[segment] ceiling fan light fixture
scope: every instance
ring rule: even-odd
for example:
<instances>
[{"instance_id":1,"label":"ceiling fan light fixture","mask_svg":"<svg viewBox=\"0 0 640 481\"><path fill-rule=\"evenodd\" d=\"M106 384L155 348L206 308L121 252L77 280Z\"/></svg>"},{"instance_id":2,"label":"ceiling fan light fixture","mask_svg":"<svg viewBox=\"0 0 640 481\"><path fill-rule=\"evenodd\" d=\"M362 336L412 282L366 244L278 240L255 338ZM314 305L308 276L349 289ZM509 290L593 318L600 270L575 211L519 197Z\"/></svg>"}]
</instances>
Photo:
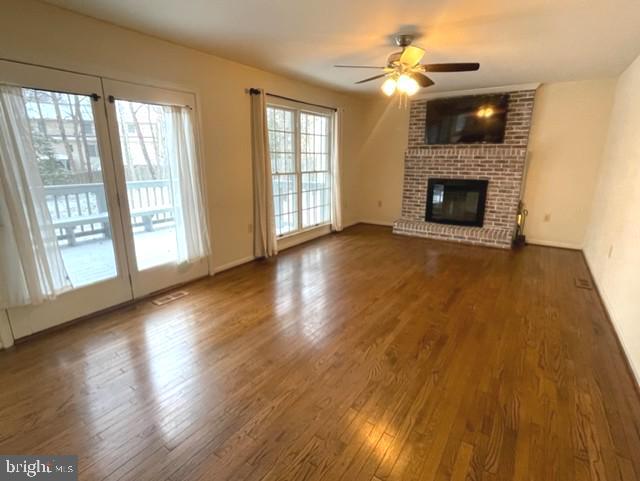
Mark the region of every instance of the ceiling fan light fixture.
<instances>
[{"instance_id":1,"label":"ceiling fan light fixture","mask_svg":"<svg viewBox=\"0 0 640 481\"><path fill-rule=\"evenodd\" d=\"M420 87L417 81L411 77L403 73L399 78L397 82L397 88L400 92L405 94L408 96L412 96L416 94L420 88Z\"/></svg>"},{"instance_id":2,"label":"ceiling fan light fixture","mask_svg":"<svg viewBox=\"0 0 640 481\"><path fill-rule=\"evenodd\" d=\"M392 96L396 90L397 84L396 80L391 77L386 79L383 83L381 87L382 92L387 96Z\"/></svg>"}]
</instances>

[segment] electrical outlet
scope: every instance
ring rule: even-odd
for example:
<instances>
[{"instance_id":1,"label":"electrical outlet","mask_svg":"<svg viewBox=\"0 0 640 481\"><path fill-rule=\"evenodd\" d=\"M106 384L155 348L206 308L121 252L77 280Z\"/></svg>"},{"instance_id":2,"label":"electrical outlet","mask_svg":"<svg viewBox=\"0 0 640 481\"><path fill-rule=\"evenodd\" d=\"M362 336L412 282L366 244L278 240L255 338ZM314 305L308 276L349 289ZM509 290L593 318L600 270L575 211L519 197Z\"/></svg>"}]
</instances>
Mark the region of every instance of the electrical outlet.
<instances>
[{"instance_id":1,"label":"electrical outlet","mask_svg":"<svg viewBox=\"0 0 640 481\"><path fill-rule=\"evenodd\" d=\"M382 201L380 200L378 200L377 204L379 208L382 207Z\"/></svg>"},{"instance_id":2,"label":"electrical outlet","mask_svg":"<svg viewBox=\"0 0 640 481\"><path fill-rule=\"evenodd\" d=\"M544 222L550 222L551 218L551 214L550 213L546 213L544 216Z\"/></svg>"},{"instance_id":3,"label":"electrical outlet","mask_svg":"<svg viewBox=\"0 0 640 481\"><path fill-rule=\"evenodd\" d=\"M253 233L253 227L252 223L249 223L248 226L248 233L251 234Z\"/></svg>"},{"instance_id":4,"label":"electrical outlet","mask_svg":"<svg viewBox=\"0 0 640 481\"><path fill-rule=\"evenodd\" d=\"M612 257L614 246L612 245L610 245L608 252L608 258L610 259Z\"/></svg>"}]
</instances>

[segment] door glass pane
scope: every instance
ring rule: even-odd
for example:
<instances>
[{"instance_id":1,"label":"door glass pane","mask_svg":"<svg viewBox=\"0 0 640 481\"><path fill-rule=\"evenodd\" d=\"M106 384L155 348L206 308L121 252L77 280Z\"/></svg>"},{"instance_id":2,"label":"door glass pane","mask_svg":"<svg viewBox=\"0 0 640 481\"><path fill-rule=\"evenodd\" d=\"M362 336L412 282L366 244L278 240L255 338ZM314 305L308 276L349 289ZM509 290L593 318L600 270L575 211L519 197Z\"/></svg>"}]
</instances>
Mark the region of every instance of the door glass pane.
<instances>
[{"instance_id":1,"label":"door glass pane","mask_svg":"<svg viewBox=\"0 0 640 481\"><path fill-rule=\"evenodd\" d=\"M267 107L267 115L269 138L269 145L272 170L272 176L274 204L274 212L276 228L276 234L280 236L298 230L298 215L297 182L295 152L295 130L294 111L273 107Z\"/></svg>"},{"instance_id":2,"label":"door glass pane","mask_svg":"<svg viewBox=\"0 0 640 481\"><path fill-rule=\"evenodd\" d=\"M121 100L115 102L129 207L131 215L130 220L134 237L135 257L138 271L169 263L176 263L177 255L177 244L174 208L175 204L167 153L167 144L169 123L162 106Z\"/></svg>"},{"instance_id":3,"label":"door glass pane","mask_svg":"<svg viewBox=\"0 0 640 481\"><path fill-rule=\"evenodd\" d=\"M98 143L94 121L91 98L87 96L30 89L22 89L27 115L29 119L32 137L37 157L38 169L44 185L45 196L67 272L74 287L79 287L115 277L117 272Z\"/></svg>"},{"instance_id":4,"label":"door glass pane","mask_svg":"<svg viewBox=\"0 0 640 481\"><path fill-rule=\"evenodd\" d=\"M330 118L324 115L313 114L306 112L300 112L300 139L302 199L302 227L305 228L330 222L330 194L331 184L329 167L330 163L329 152L330 128Z\"/></svg>"}]
</instances>

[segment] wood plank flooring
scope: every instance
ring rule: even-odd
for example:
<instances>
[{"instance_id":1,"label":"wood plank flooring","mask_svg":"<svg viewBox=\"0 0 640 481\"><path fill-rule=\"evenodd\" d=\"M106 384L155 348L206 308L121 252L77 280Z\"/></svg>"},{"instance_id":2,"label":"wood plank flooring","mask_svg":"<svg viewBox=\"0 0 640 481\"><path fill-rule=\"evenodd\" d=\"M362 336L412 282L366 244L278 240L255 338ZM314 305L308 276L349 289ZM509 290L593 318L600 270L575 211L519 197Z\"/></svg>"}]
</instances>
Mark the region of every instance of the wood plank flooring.
<instances>
[{"instance_id":1,"label":"wood plank flooring","mask_svg":"<svg viewBox=\"0 0 640 481\"><path fill-rule=\"evenodd\" d=\"M576 288L575 278L589 276L578 252L531 246L511 252L395 236L386 228L361 225L281 253L277 259L255 262L187 286L188 296L159 308L147 301L33 339L0 354L0 453L78 454L81 480L191 481L210 480L258 481L293 480L380 481L443 480L640 480L640 401L595 291Z\"/></svg>"}]
</instances>

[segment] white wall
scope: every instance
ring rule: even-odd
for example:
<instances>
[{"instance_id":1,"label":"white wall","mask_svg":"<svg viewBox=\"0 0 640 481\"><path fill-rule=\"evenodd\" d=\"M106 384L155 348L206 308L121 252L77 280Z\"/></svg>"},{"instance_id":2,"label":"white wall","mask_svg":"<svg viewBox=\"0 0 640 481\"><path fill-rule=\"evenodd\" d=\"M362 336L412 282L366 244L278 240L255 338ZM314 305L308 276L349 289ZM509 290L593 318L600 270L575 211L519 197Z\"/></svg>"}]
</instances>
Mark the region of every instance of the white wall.
<instances>
[{"instance_id":1,"label":"white wall","mask_svg":"<svg viewBox=\"0 0 640 481\"><path fill-rule=\"evenodd\" d=\"M590 217L592 201L606 137L615 86L615 79L594 80L557 83L542 85L536 93L528 151L526 180L523 199L529 214L526 221L525 232L528 242L578 249L583 247L585 235Z\"/></svg>"},{"instance_id":2,"label":"white wall","mask_svg":"<svg viewBox=\"0 0 640 481\"><path fill-rule=\"evenodd\" d=\"M592 215L584 250L587 260L636 375L636 379L640 382L640 200L640 56L620 77L617 83L608 136L593 204Z\"/></svg>"},{"instance_id":3,"label":"white wall","mask_svg":"<svg viewBox=\"0 0 640 481\"><path fill-rule=\"evenodd\" d=\"M365 132L361 154L362 176L359 193L359 210L362 221L381 224L391 224L400 217L404 169L404 154L407 146L408 136L409 112L408 108L401 106L395 101L379 96L372 99L366 107L364 120Z\"/></svg>"},{"instance_id":4,"label":"white wall","mask_svg":"<svg viewBox=\"0 0 640 481\"><path fill-rule=\"evenodd\" d=\"M357 163L361 144L363 99L353 95L347 95L249 67L122 28L33 0L0 0L0 58L27 62L127 81L192 91L197 93L202 124L202 134L209 210L213 249L213 267L227 266L252 256L252 196L249 99L244 90L248 87L262 87L268 91L295 98L344 109L343 122L343 218L346 225L359 219L357 196L360 173Z\"/></svg>"}]
</instances>

